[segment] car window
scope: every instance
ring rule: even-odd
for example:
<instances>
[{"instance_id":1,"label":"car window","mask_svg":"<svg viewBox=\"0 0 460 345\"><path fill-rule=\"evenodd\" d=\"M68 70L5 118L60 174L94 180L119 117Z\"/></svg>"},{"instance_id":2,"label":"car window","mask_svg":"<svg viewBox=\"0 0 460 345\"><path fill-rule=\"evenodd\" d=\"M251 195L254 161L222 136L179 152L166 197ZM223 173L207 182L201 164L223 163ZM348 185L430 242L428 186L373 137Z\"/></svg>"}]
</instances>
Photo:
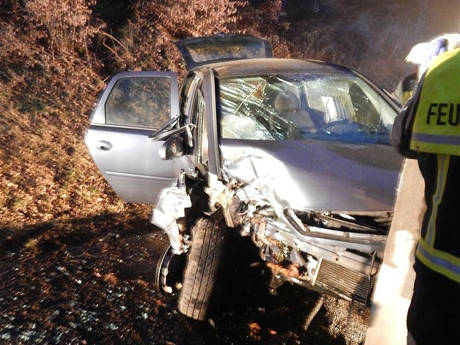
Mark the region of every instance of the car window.
<instances>
[{"instance_id":1,"label":"car window","mask_svg":"<svg viewBox=\"0 0 460 345\"><path fill-rule=\"evenodd\" d=\"M293 140L312 139L354 142L387 143L392 124L397 112L388 104L384 98L362 79L350 73L308 74L288 74L257 76L223 79L219 81L220 121L221 137L231 139L260 140Z\"/></svg>"},{"instance_id":2,"label":"car window","mask_svg":"<svg viewBox=\"0 0 460 345\"><path fill-rule=\"evenodd\" d=\"M269 42L265 40L247 35L229 34L222 35L218 34L213 36L199 37L191 38L175 42L186 64L188 70L201 65L223 61L236 60L254 58L263 58L272 57L273 53L272 48Z\"/></svg>"},{"instance_id":3,"label":"car window","mask_svg":"<svg viewBox=\"0 0 460 345\"><path fill-rule=\"evenodd\" d=\"M133 78L127 77L117 81L107 99L105 106L105 118L106 124L113 125L154 128L158 128L169 120L171 111L170 96L171 82L170 78L164 77L139 77Z\"/></svg>"}]
</instances>

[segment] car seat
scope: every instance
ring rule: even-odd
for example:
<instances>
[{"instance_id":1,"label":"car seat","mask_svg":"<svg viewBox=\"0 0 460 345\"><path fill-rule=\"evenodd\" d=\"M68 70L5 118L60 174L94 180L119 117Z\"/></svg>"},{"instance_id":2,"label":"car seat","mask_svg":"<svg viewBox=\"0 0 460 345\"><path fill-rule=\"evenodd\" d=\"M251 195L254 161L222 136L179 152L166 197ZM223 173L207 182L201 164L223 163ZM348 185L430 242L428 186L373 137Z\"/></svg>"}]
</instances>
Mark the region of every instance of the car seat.
<instances>
[{"instance_id":1,"label":"car seat","mask_svg":"<svg viewBox=\"0 0 460 345\"><path fill-rule=\"evenodd\" d=\"M275 99L274 103L274 107L279 117L280 117L293 123L295 127L300 129L306 132L316 132L318 128L319 124L315 122L311 113L305 110L301 109L300 99L292 92L287 91L278 94Z\"/></svg>"}]
</instances>

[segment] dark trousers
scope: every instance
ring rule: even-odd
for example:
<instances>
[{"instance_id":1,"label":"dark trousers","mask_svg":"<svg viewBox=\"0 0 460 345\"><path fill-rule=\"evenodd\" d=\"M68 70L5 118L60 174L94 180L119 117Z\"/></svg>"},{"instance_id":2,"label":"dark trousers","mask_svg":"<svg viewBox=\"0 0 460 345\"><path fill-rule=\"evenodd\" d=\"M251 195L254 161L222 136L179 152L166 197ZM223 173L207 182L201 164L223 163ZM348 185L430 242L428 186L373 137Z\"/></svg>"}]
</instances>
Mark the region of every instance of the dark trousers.
<instances>
[{"instance_id":1,"label":"dark trousers","mask_svg":"<svg viewBox=\"0 0 460 345\"><path fill-rule=\"evenodd\" d=\"M418 274L414 286L414 291L407 317L407 325L409 333L412 335L418 345L460 345L460 285L443 277L439 279L437 274L426 277Z\"/></svg>"}]
</instances>

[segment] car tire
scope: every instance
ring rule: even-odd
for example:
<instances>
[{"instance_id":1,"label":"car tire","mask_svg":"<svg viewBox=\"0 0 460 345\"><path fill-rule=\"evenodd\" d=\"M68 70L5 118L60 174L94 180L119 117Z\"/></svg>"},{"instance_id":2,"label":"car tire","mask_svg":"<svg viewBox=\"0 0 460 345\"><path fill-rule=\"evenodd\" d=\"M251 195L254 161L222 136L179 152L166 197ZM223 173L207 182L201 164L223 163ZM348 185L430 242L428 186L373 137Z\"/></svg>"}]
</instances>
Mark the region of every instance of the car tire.
<instances>
[{"instance_id":1,"label":"car tire","mask_svg":"<svg viewBox=\"0 0 460 345\"><path fill-rule=\"evenodd\" d=\"M178 304L178 310L186 316L196 320L204 320L213 288L215 284L218 270L222 257L224 238L224 231L225 223L211 218L199 218L192 229L192 243L191 248L188 254L184 275L183 284L179 297Z\"/></svg>"}]
</instances>

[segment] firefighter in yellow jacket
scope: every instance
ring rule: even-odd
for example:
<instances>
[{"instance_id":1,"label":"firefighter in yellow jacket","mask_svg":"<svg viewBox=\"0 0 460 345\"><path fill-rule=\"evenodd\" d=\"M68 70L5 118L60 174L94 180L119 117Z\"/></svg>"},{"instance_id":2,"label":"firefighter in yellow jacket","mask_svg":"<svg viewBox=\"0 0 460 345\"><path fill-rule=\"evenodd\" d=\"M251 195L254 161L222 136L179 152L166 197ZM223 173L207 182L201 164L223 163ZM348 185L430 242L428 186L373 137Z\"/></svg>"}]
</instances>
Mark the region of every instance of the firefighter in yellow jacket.
<instances>
[{"instance_id":1,"label":"firefighter in yellow jacket","mask_svg":"<svg viewBox=\"0 0 460 345\"><path fill-rule=\"evenodd\" d=\"M436 57L421 78L412 97L405 105L395 121L392 132L391 143L406 157L418 159L419 167L425 181L425 200L427 207L422 224L421 237L417 247L415 264L416 278L413 295L407 318L408 330L418 345L429 344L460 344L460 47L443 53Z\"/></svg>"}]
</instances>

